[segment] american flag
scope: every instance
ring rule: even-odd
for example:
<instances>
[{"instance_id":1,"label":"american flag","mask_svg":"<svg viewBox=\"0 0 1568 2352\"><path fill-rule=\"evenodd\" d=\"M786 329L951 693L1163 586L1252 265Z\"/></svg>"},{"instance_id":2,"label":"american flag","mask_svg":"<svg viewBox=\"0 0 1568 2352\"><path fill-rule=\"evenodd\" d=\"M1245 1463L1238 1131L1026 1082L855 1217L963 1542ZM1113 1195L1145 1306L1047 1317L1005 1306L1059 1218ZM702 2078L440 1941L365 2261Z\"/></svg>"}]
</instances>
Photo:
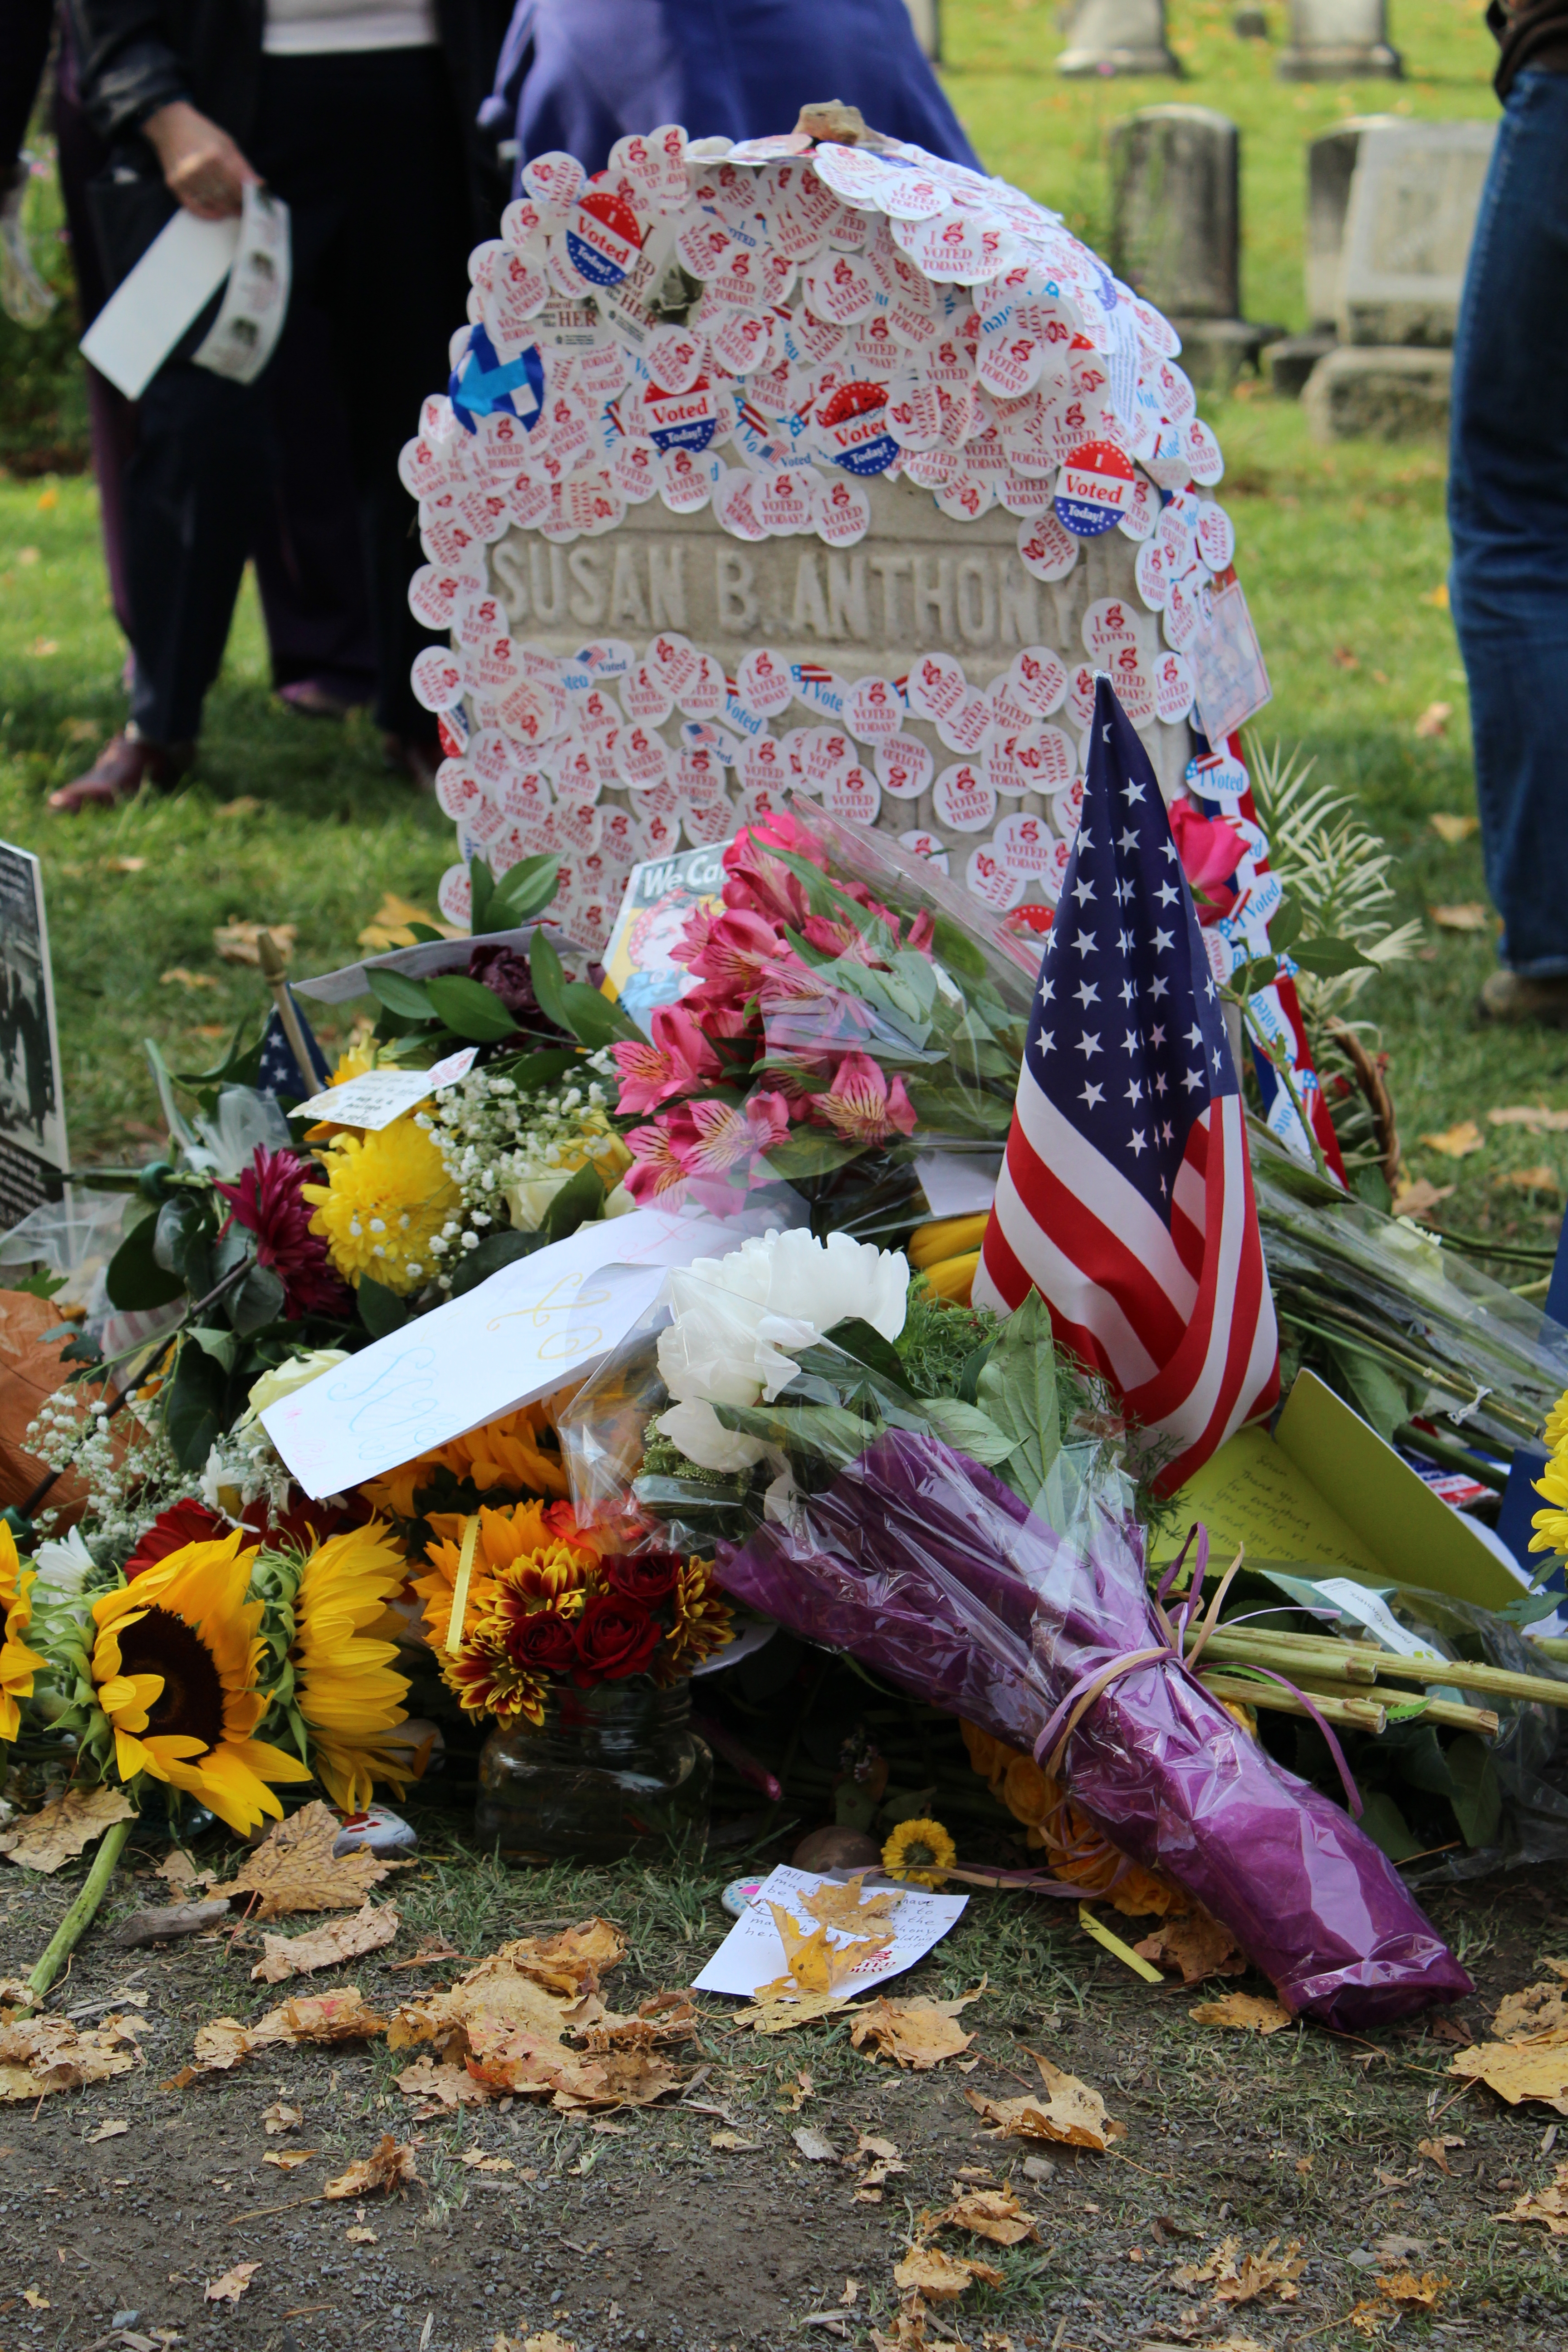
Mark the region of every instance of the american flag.
<instances>
[{"instance_id":1,"label":"american flag","mask_svg":"<svg viewBox=\"0 0 1568 2352\"><path fill-rule=\"evenodd\" d=\"M309 1072L302 1072L277 1008L272 1011L264 1036L257 1082L258 1090L289 1104L306 1100L326 1086L330 1075L325 1057L291 988L289 993L313 1065Z\"/></svg>"},{"instance_id":2,"label":"american flag","mask_svg":"<svg viewBox=\"0 0 1568 2352\"><path fill-rule=\"evenodd\" d=\"M1058 1341L1112 1381L1144 1430L1171 1454L1160 1484L1172 1492L1240 1425L1278 1398L1278 1338L1253 1194L1242 1104L1221 1006L1160 789L1146 752L1105 676L1098 679L1081 822L1045 950L1005 1160L973 1290L974 1301L1007 1312L1037 1286L1049 1308Z\"/></svg>"}]
</instances>

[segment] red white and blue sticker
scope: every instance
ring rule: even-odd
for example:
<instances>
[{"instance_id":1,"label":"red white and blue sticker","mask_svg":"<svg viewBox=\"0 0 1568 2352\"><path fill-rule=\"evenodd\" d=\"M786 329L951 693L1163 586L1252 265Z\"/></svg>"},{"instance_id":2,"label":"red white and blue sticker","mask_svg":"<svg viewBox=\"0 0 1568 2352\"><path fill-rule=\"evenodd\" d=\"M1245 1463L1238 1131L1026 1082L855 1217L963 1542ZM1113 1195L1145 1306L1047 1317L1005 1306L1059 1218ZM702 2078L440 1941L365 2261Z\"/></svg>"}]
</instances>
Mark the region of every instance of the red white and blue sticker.
<instances>
[{"instance_id":1,"label":"red white and blue sticker","mask_svg":"<svg viewBox=\"0 0 1568 2352\"><path fill-rule=\"evenodd\" d=\"M837 386L816 414L817 443L820 457L858 476L872 476L883 472L899 456L899 446L886 428L887 384L874 380L854 380Z\"/></svg>"},{"instance_id":2,"label":"red white and blue sticker","mask_svg":"<svg viewBox=\"0 0 1568 2352\"><path fill-rule=\"evenodd\" d=\"M1093 538L1111 530L1131 503L1135 467L1127 454L1109 441L1089 441L1069 451L1059 471L1054 502L1056 513L1066 529L1079 538Z\"/></svg>"},{"instance_id":3,"label":"red white and blue sticker","mask_svg":"<svg viewBox=\"0 0 1568 2352\"><path fill-rule=\"evenodd\" d=\"M634 266L642 249L642 233L636 212L625 197L607 187L591 188L575 205L566 229L566 249L575 273L587 284L609 287L620 284Z\"/></svg>"},{"instance_id":4,"label":"red white and blue sticker","mask_svg":"<svg viewBox=\"0 0 1568 2352\"><path fill-rule=\"evenodd\" d=\"M544 399L544 366L538 346L530 343L515 359L502 363L483 326L476 326L449 381L448 394L454 413L469 435L475 433L479 415L504 412L517 417L531 433L538 420Z\"/></svg>"},{"instance_id":5,"label":"red white and blue sticker","mask_svg":"<svg viewBox=\"0 0 1568 2352\"><path fill-rule=\"evenodd\" d=\"M661 452L680 448L695 452L705 450L713 439L719 418L718 402L706 376L700 374L694 384L682 394L668 394L655 383L648 383L643 396L643 428Z\"/></svg>"}]
</instances>

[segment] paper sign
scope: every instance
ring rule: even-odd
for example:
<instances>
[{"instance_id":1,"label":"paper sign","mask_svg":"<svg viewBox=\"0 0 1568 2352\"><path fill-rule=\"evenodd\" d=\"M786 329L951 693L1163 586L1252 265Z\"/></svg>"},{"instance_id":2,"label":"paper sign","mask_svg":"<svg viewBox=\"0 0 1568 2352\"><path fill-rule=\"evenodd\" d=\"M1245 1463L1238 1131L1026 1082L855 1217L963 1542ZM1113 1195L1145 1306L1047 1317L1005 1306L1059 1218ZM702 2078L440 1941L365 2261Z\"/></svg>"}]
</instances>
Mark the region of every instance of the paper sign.
<instances>
[{"instance_id":1,"label":"paper sign","mask_svg":"<svg viewBox=\"0 0 1568 2352\"><path fill-rule=\"evenodd\" d=\"M698 977L673 958L689 916L700 908L721 913L727 839L672 856L642 862L632 868L620 909L604 953L604 990L647 1034L655 1007L674 1002L699 984Z\"/></svg>"},{"instance_id":2,"label":"paper sign","mask_svg":"<svg viewBox=\"0 0 1568 2352\"><path fill-rule=\"evenodd\" d=\"M371 1071L322 1091L299 1106L291 1115L376 1132L387 1127L443 1087L457 1083L471 1068L479 1048L468 1046L424 1070L407 1070L393 1067Z\"/></svg>"},{"instance_id":3,"label":"paper sign","mask_svg":"<svg viewBox=\"0 0 1568 2352\"><path fill-rule=\"evenodd\" d=\"M139 398L156 370L227 275L240 241L240 219L205 220L183 208L176 213L118 288L80 341L82 355L132 401Z\"/></svg>"},{"instance_id":4,"label":"paper sign","mask_svg":"<svg viewBox=\"0 0 1568 2352\"><path fill-rule=\"evenodd\" d=\"M993 1205L1001 1166L1001 1152L929 1151L917 1155L913 1165L932 1219L988 1212Z\"/></svg>"},{"instance_id":5,"label":"paper sign","mask_svg":"<svg viewBox=\"0 0 1568 2352\"><path fill-rule=\"evenodd\" d=\"M1272 1437L1256 1429L1238 1433L1180 1490L1177 1538L1161 1549L1169 1558L1194 1517L1207 1526L1215 1565L1222 1570L1243 1540L1251 1563L1304 1570L1343 1569L1357 1581L1413 1585L1500 1611L1518 1597L1529 1580L1505 1563L1467 1521L1440 1500L1394 1449L1311 1372L1300 1373Z\"/></svg>"},{"instance_id":6,"label":"paper sign","mask_svg":"<svg viewBox=\"0 0 1568 2352\"><path fill-rule=\"evenodd\" d=\"M780 1865L763 1882L748 1908L692 1984L694 1990L748 1996L787 1972L783 1944L768 1906L774 1902L789 1911L807 1936L819 1924L805 1907L805 1898L823 1887L842 1884L841 1880ZM894 1909L875 1922L876 1930L892 1932L893 1944L854 1969L838 1989L848 1998L912 1967L954 1926L967 1905L967 1896L946 1895L913 1886L900 1889ZM853 1931L830 1929L827 1940L837 1948L856 1940Z\"/></svg>"},{"instance_id":7,"label":"paper sign","mask_svg":"<svg viewBox=\"0 0 1568 2352\"><path fill-rule=\"evenodd\" d=\"M706 1255L722 1255L734 1241L734 1229L710 1220L645 1208L619 1218L584 1224L575 1234L499 1271L474 1289L406 1325L268 1409L261 1417L271 1441L304 1492L314 1499L347 1490L565 1385L607 1354L652 1305L668 1269Z\"/></svg>"},{"instance_id":8,"label":"paper sign","mask_svg":"<svg viewBox=\"0 0 1568 2352\"><path fill-rule=\"evenodd\" d=\"M43 1202L58 1201L69 1160L51 967L40 862L34 854L0 842L0 1234L5 1233Z\"/></svg>"}]
</instances>

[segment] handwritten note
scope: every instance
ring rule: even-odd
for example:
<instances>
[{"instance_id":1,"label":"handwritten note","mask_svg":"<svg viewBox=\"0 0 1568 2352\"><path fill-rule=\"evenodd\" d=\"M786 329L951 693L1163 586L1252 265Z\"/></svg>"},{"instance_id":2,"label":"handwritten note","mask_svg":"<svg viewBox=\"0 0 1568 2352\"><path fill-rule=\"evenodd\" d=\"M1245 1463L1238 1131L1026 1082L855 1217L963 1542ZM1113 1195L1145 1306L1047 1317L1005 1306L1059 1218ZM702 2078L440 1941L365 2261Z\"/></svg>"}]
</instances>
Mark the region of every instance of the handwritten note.
<instances>
[{"instance_id":1,"label":"handwritten note","mask_svg":"<svg viewBox=\"0 0 1568 2352\"><path fill-rule=\"evenodd\" d=\"M306 1494L316 1499L345 1491L563 1386L615 1349L653 1303L668 1269L731 1247L734 1234L716 1222L645 1208L617 1219L584 1224L575 1234L502 1269L477 1287L367 1347L340 1367L268 1408L261 1417L272 1443Z\"/></svg>"},{"instance_id":2,"label":"handwritten note","mask_svg":"<svg viewBox=\"0 0 1568 2352\"><path fill-rule=\"evenodd\" d=\"M773 1902L790 1911L804 1931L810 1933L818 1924L805 1906L805 1897L835 1880L780 1864L762 1884L745 1912L694 1981L693 1990L748 1996L786 1972L784 1947L769 1906ZM875 1924L892 1932L892 1946L855 1969L839 1989L847 1998L913 1966L953 1927L966 1906L968 1897L946 1895L910 1886L902 1888L891 1914ZM854 1940L853 1932L830 1930L827 1940L837 1947Z\"/></svg>"},{"instance_id":3,"label":"handwritten note","mask_svg":"<svg viewBox=\"0 0 1568 2352\"><path fill-rule=\"evenodd\" d=\"M319 1093L299 1106L294 1115L372 1131L384 1129L444 1086L454 1085L470 1070L479 1048L470 1046L449 1055L425 1070L405 1070L393 1066L370 1071Z\"/></svg>"}]
</instances>

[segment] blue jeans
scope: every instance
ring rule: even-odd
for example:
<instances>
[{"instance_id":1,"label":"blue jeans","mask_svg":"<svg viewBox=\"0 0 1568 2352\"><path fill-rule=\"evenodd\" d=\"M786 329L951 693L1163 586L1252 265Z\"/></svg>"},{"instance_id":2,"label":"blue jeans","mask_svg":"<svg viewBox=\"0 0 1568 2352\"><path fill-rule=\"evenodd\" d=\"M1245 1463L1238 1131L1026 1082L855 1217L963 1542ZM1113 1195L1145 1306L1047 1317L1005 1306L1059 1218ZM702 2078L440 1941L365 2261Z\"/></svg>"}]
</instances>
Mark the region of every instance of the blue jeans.
<instances>
[{"instance_id":1,"label":"blue jeans","mask_svg":"<svg viewBox=\"0 0 1568 2352\"><path fill-rule=\"evenodd\" d=\"M1568 73L1531 70L1520 75L1508 97L1479 213L1458 322L1454 360L1448 516L1452 543L1450 604L1469 683L1479 807L1487 883L1504 922L1499 954L1510 968L1527 977L1568 976Z\"/></svg>"}]
</instances>

